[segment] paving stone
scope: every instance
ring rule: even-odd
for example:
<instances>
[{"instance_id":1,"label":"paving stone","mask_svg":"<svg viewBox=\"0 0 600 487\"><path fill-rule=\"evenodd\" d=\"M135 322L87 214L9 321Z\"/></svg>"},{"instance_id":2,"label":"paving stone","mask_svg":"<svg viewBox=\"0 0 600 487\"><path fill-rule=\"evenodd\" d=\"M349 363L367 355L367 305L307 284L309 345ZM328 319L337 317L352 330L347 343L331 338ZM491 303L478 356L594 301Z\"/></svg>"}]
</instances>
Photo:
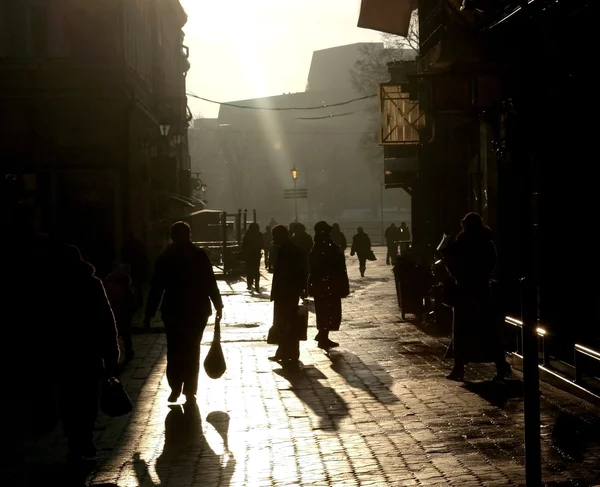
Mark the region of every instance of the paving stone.
<instances>
[{"instance_id":1,"label":"paving stone","mask_svg":"<svg viewBox=\"0 0 600 487\"><path fill-rule=\"evenodd\" d=\"M265 342L272 317L272 305L267 294L271 274L264 274L262 294L247 294L244 282L218 282L226 301L221 335L228 368L224 378L212 381L201 371L198 403L201 420L181 423L175 430L167 420L181 414L181 405L169 407L166 401L169 391L165 376L166 343L159 319L153 323L152 333L136 333L134 339L136 355L121 376L136 406L129 416L113 419L100 416L95 434L100 458L95 475L90 478L90 485L111 484L118 487L281 486L471 486L500 487L524 485L523 404L518 394L519 374L505 391L489 381L494 374L492 365L469 366L467 385L445 380L451 364L443 360L447 338L429 334L415 324L401 321L390 266L385 266L384 248L375 248L379 261L369 263L365 278L359 276L356 258L347 258L352 294L343 302L344 320L340 331L331 335L341 346L327 355L315 346L315 316L310 314L309 340L301 345L302 368L289 373L267 359L275 350ZM542 384L542 436L544 481L575 485L600 485L600 411L575 398ZM14 452L36 450L19 465L33 472L60 460L66 449L59 429L46 438L15 447ZM583 442L556 444L557 418L588 433ZM213 326L209 324L203 338L202 361L212 340ZM3 469L10 485L20 485L9 469Z\"/></svg>"}]
</instances>

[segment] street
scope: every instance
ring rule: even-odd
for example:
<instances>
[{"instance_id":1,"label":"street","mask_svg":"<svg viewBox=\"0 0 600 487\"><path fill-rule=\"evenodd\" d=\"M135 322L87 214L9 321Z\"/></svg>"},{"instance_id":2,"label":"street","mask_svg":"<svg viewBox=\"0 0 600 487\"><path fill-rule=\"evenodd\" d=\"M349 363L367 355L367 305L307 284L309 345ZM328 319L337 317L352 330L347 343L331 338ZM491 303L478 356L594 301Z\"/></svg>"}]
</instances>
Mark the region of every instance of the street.
<instances>
[{"instance_id":1,"label":"street","mask_svg":"<svg viewBox=\"0 0 600 487\"><path fill-rule=\"evenodd\" d=\"M494 365L469 366L465 384L444 379L452 364L442 359L447 338L427 334L413 323L401 322L390 266L385 266L385 247L376 248L377 262L369 262L365 277L360 279L356 257L347 257L352 295L343 301L343 328L331 337L341 345L328 355L316 347L314 328L309 329L309 340L302 343L300 370L288 372L267 359L275 350L265 340L273 312L268 293L270 275L263 271L261 296L246 294L244 281L230 285L220 280L225 302L222 336L228 369L221 379L211 380L201 371L198 407L167 404L169 392L165 376L165 335L161 333L138 334L134 337L136 355L121 377L134 403L134 413L114 420L101 416L96 434L100 459L90 484L122 487L279 486L494 486L525 485L521 383L518 371L505 385L492 383ZM600 410L542 383L542 432L543 476L548 485L600 485ZM212 338L213 326L206 328L201 355L204 359ZM60 439L45 451L56 454ZM32 469L41 457L29 459ZM310 314L310 327L314 327L314 314Z\"/></svg>"}]
</instances>

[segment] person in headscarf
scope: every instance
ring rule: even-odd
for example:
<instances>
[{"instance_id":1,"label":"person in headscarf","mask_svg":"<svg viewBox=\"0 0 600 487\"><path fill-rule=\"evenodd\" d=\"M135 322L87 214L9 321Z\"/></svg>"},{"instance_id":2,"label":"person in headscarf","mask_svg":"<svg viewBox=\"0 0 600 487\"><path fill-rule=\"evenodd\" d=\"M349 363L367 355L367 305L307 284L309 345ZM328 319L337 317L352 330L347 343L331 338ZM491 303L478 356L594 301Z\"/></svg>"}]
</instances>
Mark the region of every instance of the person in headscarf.
<instances>
[{"instance_id":1,"label":"person in headscarf","mask_svg":"<svg viewBox=\"0 0 600 487\"><path fill-rule=\"evenodd\" d=\"M270 300L274 302L273 326L270 328L267 343L279 345L275 354L268 359L288 365L297 365L300 353L299 342L306 339L306 330L300 322L298 311L299 299L305 295L306 281L306 272L305 257L301 249L290 240L288 230L284 225L277 225L272 229L273 243L278 249L274 268Z\"/></svg>"},{"instance_id":2,"label":"person in headscarf","mask_svg":"<svg viewBox=\"0 0 600 487\"><path fill-rule=\"evenodd\" d=\"M452 339L446 357L454 359L454 366L447 378L460 381L464 379L465 365L471 362L494 362L497 370L496 380L502 380L512 372L506 360L501 335L501 325L491 299L490 280L496 264L496 249L492 239L491 230L485 226L480 215L476 213L468 213L461 221L462 230L457 236L442 252L446 266L456 285Z\"/></svg>"},{"instance_id":3,"label":"person in headscarf","mask_svg":"<svg viewBox=\"0 0 600 487\"><path fill-rule=\"evenodd\" d=\"M320 221L314 226L315 235L314 244L309 256L309 268L308 291L309 295L314 297L315 309L318 333L315 338L318 343L318 347L327 350L340 344L329 339L329 332L339 330L342 318L342 308L341 299L349 295L349 284L344 256L338 246L331 238L332 227L325 221Z\"/></svg>"}]
</instances>

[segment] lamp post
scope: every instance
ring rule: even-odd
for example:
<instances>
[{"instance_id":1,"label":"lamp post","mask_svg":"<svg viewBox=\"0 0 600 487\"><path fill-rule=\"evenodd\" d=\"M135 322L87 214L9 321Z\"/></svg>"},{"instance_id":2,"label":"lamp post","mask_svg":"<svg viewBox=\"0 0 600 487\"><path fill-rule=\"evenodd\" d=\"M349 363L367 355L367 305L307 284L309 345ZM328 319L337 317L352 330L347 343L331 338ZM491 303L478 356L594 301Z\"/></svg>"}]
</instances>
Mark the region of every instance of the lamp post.
<instances>
[{"instance_id":1,"label":"lamp post","mask_svg":"<svg viewBox=\"0 0 600 487\"><path fill-rule=\"evenodd\" d=\"M295 194L296 192L296 184L299 173L298 169L294 166L291 170L291 173L294 185L294 192ZM295 195L294 199L295 205L295 222L297 222L298 221L297 196L296 194Z\"/></svg>"},{"instance_id":2,"label":"lamp post","mask_svg":"<svg viewBox=\"0 0 600 487\"><path fill-rule=\"evenodd\" d=\"M161 123L159 126L160 132L163 137L167 137L169 134L170 129L170 125L166 123Z\"/></svg>"}]
</instances>

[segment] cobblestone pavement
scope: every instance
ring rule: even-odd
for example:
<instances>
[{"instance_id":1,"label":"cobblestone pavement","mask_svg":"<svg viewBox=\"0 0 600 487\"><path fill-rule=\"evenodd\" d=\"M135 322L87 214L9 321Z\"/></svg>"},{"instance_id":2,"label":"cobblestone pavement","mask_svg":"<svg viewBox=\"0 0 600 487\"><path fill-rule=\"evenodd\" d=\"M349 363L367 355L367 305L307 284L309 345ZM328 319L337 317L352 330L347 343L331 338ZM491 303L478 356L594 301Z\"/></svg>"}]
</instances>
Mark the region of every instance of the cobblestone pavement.
<instances>
[{"instance_id":1,"label":"cobblestone pavement","mask_svg":"<svg viewBox=\"0 0 600 487\"><path fill-rule=\"evenodd\" d=\"M149 334L135 336L136 356L121 376L135 402L135 411L126 418L100 418L97 436L101 459L90 484L121 487L280 486L502 486L525 485L523 439L523 406L519 373L504 386L490 382L494 367L481 364L468 369L466 384L445 380L451 364L442 360L446 338L429 335L413 324L401 322L390 267L385 265L385 248L375 249L380 260L369 264L365 278L360 278L356 258L348 258L352 295L344 301L343 329L333 337L341 346L328 356L311 340L302 344L302 369L289 373L267 359L274 349L264 342L273 311L266 291L259 296L246 293L244 283L219 283L226 294L222 336L228 369L224 377L214 381L201 373L198 409L181 405L168 407L167 398L169 392L165 377L165 335ZM542 408L543 474L548 485L600 486L600 411L548 385L542 385ZM203 358L213 335L210 326L204 335Z\"/></svg>"}]
</instances>

